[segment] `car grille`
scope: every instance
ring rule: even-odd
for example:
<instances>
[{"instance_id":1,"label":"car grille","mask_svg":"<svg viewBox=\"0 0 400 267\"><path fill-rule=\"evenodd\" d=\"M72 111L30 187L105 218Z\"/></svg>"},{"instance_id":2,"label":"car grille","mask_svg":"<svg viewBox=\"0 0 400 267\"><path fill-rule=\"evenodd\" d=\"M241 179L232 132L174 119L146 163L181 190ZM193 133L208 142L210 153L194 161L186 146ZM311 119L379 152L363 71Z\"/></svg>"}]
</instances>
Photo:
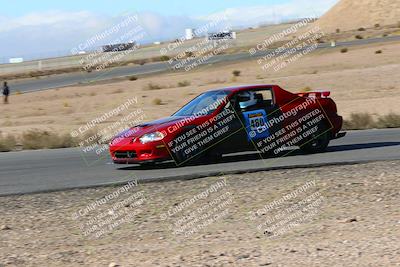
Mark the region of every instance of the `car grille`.
<instances>
[{"instance_id":1,"label":"car grille","mask_svg":"<svg viewBox=\"0 0 400 267\"><path fill-rule=\"evenodd\" d=\"M115 158L136 158L137 156L136 151L116 151L114 154Z\"/></svg>"}]
</instances>

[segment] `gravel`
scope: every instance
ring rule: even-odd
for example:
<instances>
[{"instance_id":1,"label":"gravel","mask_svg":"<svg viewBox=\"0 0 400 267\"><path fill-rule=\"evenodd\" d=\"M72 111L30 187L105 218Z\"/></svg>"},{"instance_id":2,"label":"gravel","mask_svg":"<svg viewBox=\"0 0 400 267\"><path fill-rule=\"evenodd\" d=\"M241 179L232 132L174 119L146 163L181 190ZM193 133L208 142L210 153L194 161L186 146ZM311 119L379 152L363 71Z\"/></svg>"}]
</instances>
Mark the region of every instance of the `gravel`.
<instances>
[{"instance_id":1,"label":"gravel","mask_svg":"<svg viewBox=\"0 0 400 267\"><path fill-rule=\"evenodd\" d=\"M400 266L400 183L400 160L365 164L284 170L205 178L196 180L143 184L124 190L120 187L109 187L17 196L0 197L0 266L198 266Z\"/></svg>"}]
</instances>

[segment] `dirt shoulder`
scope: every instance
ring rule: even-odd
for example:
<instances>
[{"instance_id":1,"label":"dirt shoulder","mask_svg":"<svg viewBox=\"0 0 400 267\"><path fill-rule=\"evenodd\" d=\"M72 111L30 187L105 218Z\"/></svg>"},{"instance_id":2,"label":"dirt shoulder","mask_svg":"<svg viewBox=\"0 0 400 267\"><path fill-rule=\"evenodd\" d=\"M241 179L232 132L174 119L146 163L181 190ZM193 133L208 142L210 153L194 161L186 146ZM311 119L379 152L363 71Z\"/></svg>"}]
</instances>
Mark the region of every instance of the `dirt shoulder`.
<instances>
[{"instance_id":1,"label":"dirt shoulder","mask_svg":"<svg viewBox=\"0 0 400 267\"><path fill-rule=\"evenodd\" d=\"M43 194L0 197L0 266L168 266L394 266L400 263L400 213L398 209L400 186L399 182L400 161L390 161L364 164L308 169L283 170L207 178L195 180L145 184L134 181L124 187L113 187L78 190Z\"/></svg>"}]
</instances>

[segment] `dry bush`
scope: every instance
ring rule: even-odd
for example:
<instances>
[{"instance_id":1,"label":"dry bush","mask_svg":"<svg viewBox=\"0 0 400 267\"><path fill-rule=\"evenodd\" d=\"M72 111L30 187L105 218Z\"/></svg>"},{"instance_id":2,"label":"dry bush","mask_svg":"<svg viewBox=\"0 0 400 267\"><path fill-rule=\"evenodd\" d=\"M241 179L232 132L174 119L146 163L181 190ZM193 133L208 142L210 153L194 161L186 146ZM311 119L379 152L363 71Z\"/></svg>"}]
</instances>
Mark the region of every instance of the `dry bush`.
<instances>
[{"instance_id":1,"label":"dry bush","mask_svg":"<svg viewBox=\"0 0 400 267\"><path fill-rule=\"evenodd\" d=\"M359 31L366 31L366 29L362 27L357 30Z\"/></svg>"},{"instance_id":2,"label":"dry bush","mask_svg":"<svg viewBox=\"0 0 400 267\"><path fill-rule=\"evenodd\" d=\"M356 35L355 38L358 39L364 39L364 37L360 35Z\"/></svg>"},{"instance_id":3,"label":"dry bush","mask_svg":"<svg viewBox=\"0 0 400 267\"><path fill-rule=\"evenodd\" d=\"M378 119L377 124L377 128L399 128L400 126L400 115L392 113L389 113L389 114L382 116Z\"/></svg>"},{"instance_id":4,"label":"dry bush","mask_svg":"<svg viewBox=\"0 0 400 267\"><path fill-rule=\"evenodd\" d=\"M162 56L158 59L161 61L166 61L170 60L170 57L165 55Z\"/></svg>"},{"instance_id":5,"label":"dry bush","mask_svg":"<svg viewBox=\"0 0 400 267\"><path fill-rule=\"evenodd\" d=\"M158 84L149 83L142 89L145 90L157 90L165 88L165 86L158 85Z\"/></svg>"},{"instance_id":6,"label":"dry bush","mask_svg":"<svg viewBox=\"0 0 400 267\"><path fill-rule=\"evenodd\" d=\"M177 86L180 87L184 87L192 85L191 84L191 82L189 81L185 81L187 80L179 82L178 82Z\"/></svg>"},{"instance_id":7,"label":"dry bush","mask_svg":"<svg viewBox=\"0 0 400 267\"><path fill-rule=\"evenodd\" d=\"M300 90L301 93L305 93L310 92L313 90L311 88L307 86L308 87L305 87L301 89Z\"/></svg>"},{"instance_id":8,"label":"dry bush","mask_svg":"<svg viewBox=\"0 0 400 267\"><path fill-rule=\"evenodd\" d=\"M137 64L140 65L144 65L148 62L145 60L137 60L133 62Z\"/></svg>"},{"instance_id":9,"label":"dry bush","mask_svg":"<svg viewBox=\"0 0 400 267\"><path fill-rule=\"evenodd\" d=\"M120 88L117 89L111 92L111 94L117 94L125 92Z\"/></svg>"},{"instance_id":10,"label":"dry bush","mask_svg":"<svg viewBox=\"0 0 400 267\"><path fill-rule=\"evenodd\" d=\"M217 84L221 84L226 83L226 80L214 79L216 80L211 80L205 83L205 85Z\"/></svg>"},{"instance_id":11,"label":"dry bush","mask_svg":"<svg viewBox=\"0 0 400 267\"><path fill-rule=\"evenodd\" d=\"M340 33L341 31L338 27L336 30L336 33Z\"/></svg>"},{"instance_id":12,"label":"dry bush","mask_svg":"<svg viewBox=\"0 0 400 267\"><path fill-rule=\"evenodd\" d=\"M379 50L375 51L375 54L382 54L384 52L382 50Z\"/></svg>"},{"instance_id":13,"label":"dry bush","mask_svg":"<svg viewBox=\"0 0 400 267\"><path fill-rule=\"evenodd\" d=\"M343 48L339 51L342 53L347 53L348 52L348 48Z\"/></svg>"},{"instance_id":14,"label":"dry bush","mask_svg":"<svg viewBox=\"0 0 400 267\"><path fill-rule=\"evenodd\" d=\"M186 57L189 58L194 57L195 56L193 52L191 51L186 51L185 54Z\"/></svg>"},{"instance_id":15,"label":"dry bush","mask_svg":"<svg viewBox=\"0 0 400 267\"><path fill-rule=\"evenodd\" d=\"M379 28L380 26L379 22L378 24L377 22L374 26L376 27L374 28Z\"/></svg>"},{"instance_id":16,"label":"dry bush","mask_svg":"<svg viewBox=\"0 0 400 267\"><path fill-rule=\"evenodd\" d=\"M352 113L349 120L345 120L344 123L343 128L349 130L354 130L369 129L373 128L377 125L376 124L373 118L370 114L366 113Z\"/></svg>"},{"instance_id":17,"label":"dry bush","mask_svg":"<svg viewBox=\"0 0 400 267\"><path fill-rule=\"evenodd\" d=\"M17 144L15 137L10 135L4 136L0 135L0 152L6 152L14 150Z\"/></svg>"},{"instance_id":18,"label":"dry bush","mask_svg":"<svg viewBox=\"0 0 400 267\"><path fill-rule=\"evenodd\" d=\"M129 79L129 81L135 81L139 79L135 76L130 76Z\"/></svg>"},{"instance_id":19,"label":"dry bush","mask_svg":"<svg viewBox=\"0 0 400 267\"><path fill-rule=\"evenodd\" d=\"M234 77L239 77L241 73L242 72L238 70L234 70L232 73Z\"/></svg>"},{"instance_id":20,"label":"dry bush","mask_svg":"<svg viewBox=\"0 0 400 267\"><path fill-rule=\"evenodd\" d=\"M153 99L152 103L155 105L162 105L162 100L158 98L154 98L156 99Z\"/></svg>"},{"instance_id":21,"label":"dry bush","mask_svg":"<svg viewBox=\"0 0 400 267\"><path fill-rule=\"evenodd\" d=\"M24 149L34 149L51 148L49 149L58 148L63 148L72 147L76 146L78 142L68 134L61 135L47 131L37 130L30 130L23 133L22 136L22 145Z\"/></svg>"}]
</instances>

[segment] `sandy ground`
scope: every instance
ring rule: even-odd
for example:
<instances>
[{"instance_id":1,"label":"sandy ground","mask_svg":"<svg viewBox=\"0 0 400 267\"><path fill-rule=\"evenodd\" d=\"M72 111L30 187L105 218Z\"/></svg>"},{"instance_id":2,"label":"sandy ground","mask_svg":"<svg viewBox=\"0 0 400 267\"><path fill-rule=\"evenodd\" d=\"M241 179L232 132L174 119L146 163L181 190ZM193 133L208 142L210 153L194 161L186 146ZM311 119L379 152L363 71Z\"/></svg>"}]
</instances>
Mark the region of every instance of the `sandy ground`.
<instances>
[{"instance_id":1,"label":"sandy ground","mask_svg":"<svg viewBox=\"0 0 400 267\"><path fill-rule=\"evenodd\" d=\"M141 108L143 112L145 121L160 118L171 114L196 95L210 89L243 84L278 84L282 87L293 92L299 91L306 86L314 90L330 90L333 98L338 105L339 113L346 117L355 112L366 112L376 115L383 115L391 112L400 113L399 101L400 65L400 42L357 47L350 47L348 53L341 53L339 48L325 51L319 51L301 58L279 71L263 71L255 60L231 64L218 64L199 68L189 72L173 72L165 74L145 77L140 77L135 81L126 80L108 84L99 84L87 86L77 86L32 93L12 95L10 99L11 105L0 105L0 128L2 133L12 133L17 135L29 129L44 129L67 133L106 113L124 103L129 99L136 98L139 102L123 112L119 116L115 116L106 121L103 126L116 122L131 112ZM145 90L149 83L159 85L163 89L155 90ZM233 79L232 70L241 70L241 76ZM179 87L178 82L189 81L189 86ZM155 99L159 99L161 103L155 104ZM376 54L376 50L381 50L382 54ZM13 87L14 92L19 90Z\"/></svg>"},{"instance_id":2,"label":"sandy ground","mask_svg":"<svg viewBox=\"0 0 400 267\"><path fill-rule=\"evenodd\" d=\"M374 27L375 24L384 25L398 25L400 13L400 4L398 1L384 0L341 0L318 20L318 23L327 31L334 31L337 29L345 30L354 29L361 27ZM353 14L357 10L357 15Z\"/></svg>"},{"instance_id":3,"label":"sandy ground","mask_svg":"<svg viewBox=\"0 0 400 267\"><path fill-rule=\"evenodd\" d=\"M398 266L400 262L400 215L398 204L400 200L399 161L328 167L321 168L284 170L207 178L196 180L143 184L130 183L124 192L118 187L90 189L0 198L0 266L236 266ZM99 234L91 228L95 223L110 231Z\"/></svg>"}]
</instances>

